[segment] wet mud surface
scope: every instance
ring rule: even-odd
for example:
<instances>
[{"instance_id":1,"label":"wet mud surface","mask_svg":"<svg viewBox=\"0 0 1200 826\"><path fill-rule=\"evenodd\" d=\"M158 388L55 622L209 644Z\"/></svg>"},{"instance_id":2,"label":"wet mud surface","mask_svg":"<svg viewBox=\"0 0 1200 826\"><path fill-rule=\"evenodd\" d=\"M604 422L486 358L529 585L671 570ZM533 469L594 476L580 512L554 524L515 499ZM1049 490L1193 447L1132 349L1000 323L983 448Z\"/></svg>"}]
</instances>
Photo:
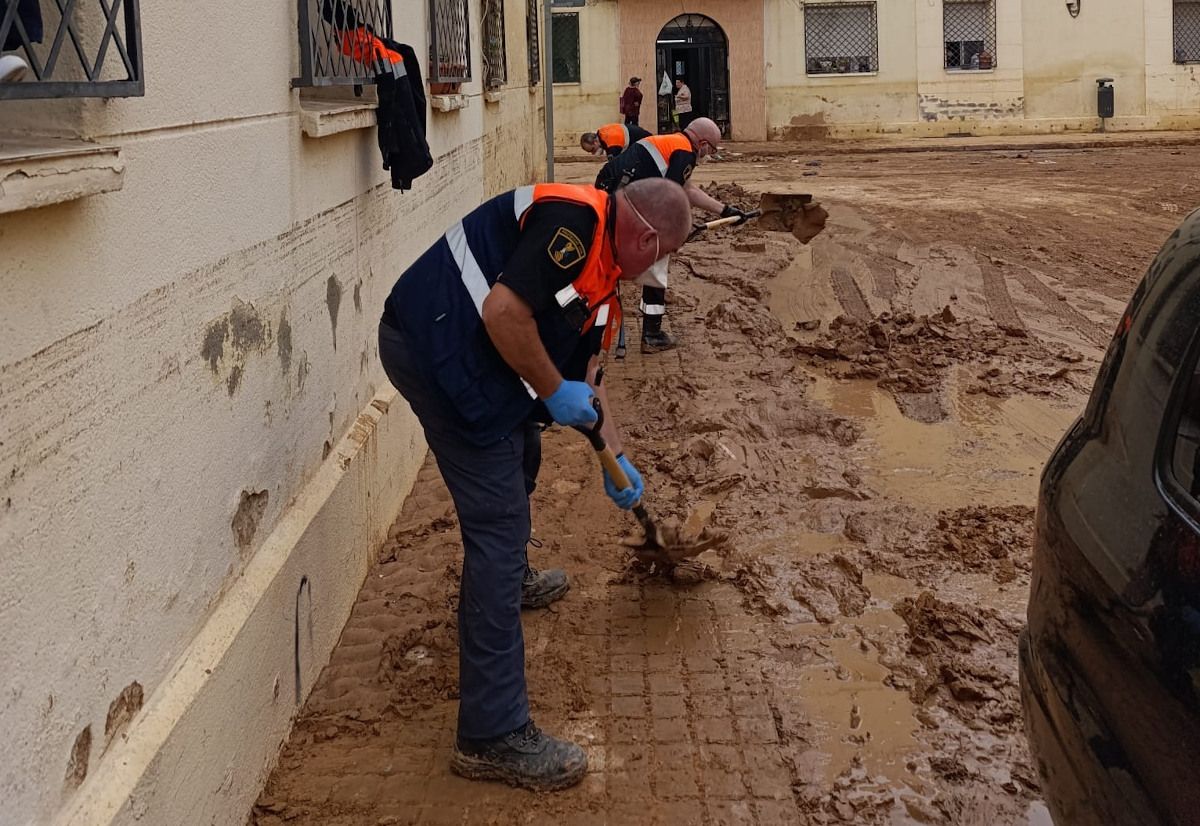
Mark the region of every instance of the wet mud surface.
<instances>
[{"instance_id":1,"label":"wet mud surface","mask_svg":"<svg viewBox=\"0 0 1200 826\"><path fill-rule=\"evenodd\" d=\"M621 541L638 538L636 523L607 504L592 449L576 433L551 430L534 505L535 565L567 568L574 586L563 603L525 616L528 677L535 719L547 730L579 740L589 751L592 771L578 788L545 797L459 779L448 772L456 705L455 613L461 552L453 510L434 466L427 462L250 819L255 824L984 824L1048 824L1022 731L1015 653L1029 587L1031 529L1040 466L1080 409L1125 300L1191 197L1182 182L1196 179L1200 160L1166 147L1111 150L832 156L811 167L806 156L707 165L696 174L720 187L718 196L752 208L763 191L813 192L829 212L828 229L809 244L752 226L710 232L673 257L667 326L682 339L677 351L610 364L606 380L654 514L692 536L706 530L730 539L666 576L636 562ZM593 166L567 163L566 174L589 181Z\"/></svg>"}]
</instances>

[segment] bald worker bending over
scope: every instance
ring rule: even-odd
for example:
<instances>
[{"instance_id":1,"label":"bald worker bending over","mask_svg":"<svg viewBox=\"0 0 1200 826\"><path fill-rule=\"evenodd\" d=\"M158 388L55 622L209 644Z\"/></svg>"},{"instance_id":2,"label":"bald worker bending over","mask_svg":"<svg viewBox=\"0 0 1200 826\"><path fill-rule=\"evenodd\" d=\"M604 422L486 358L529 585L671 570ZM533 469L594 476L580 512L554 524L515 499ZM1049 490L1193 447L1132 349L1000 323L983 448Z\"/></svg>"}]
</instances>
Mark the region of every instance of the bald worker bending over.
<instances>
[{"instance_id":1,"label":"bald worker bending over","mask_svg":"<svg viewBox=\"0 0 1200 826\"><path fill-rule=\"evenodd\" d=\"M697 118L681 133L646 137L607 162L596 179L595 186L611 193L633 182L656 179L666 179L683 186L691 205L721 217L739 217L738 226L746 220L745 213L739 208L721 203L689 181L695 166L717 152L721 135L718 125L709 118ZM638 281L643 284L642 304L643 322L641 345L642 353L654 353L673 348L676 342L661 328L666 311L667 261L664 257Z\"/></svg>"},{"instance_id":2,"label":"bald worker bending over","mask_svg":"<svg viewBox=\"0 0 1200 826\"><path fill-rule=\"evenodd\" d=\"M595 360L607 335L619 323L618 276L645 272L659 257L680 247L690 231L689 201L678 184L656 180L634 183L615 195L587 186L548 184L519 188L486 202L455 224L398 279L385 305L379 329L380 355L386 374L416 413L456 507L464 550L459 606L460 704L452 770L468 778L498 780L536 790L561 789L580 781L587 771L587 755L578 745L543 734L531 720L525 680L521 608L547 605L568 591L563 571L536 572L527 565L526 546L531 534L529 501L540 464L540 429L550 421L566 426L594 426L598 417L592 401L598 394L605 408L604 434L632 485L619 490L605 473L604 489L618 507L629 510L642 495L642 480L623 447L604 389L595 387Z\"/></svg>"}]
</instances>

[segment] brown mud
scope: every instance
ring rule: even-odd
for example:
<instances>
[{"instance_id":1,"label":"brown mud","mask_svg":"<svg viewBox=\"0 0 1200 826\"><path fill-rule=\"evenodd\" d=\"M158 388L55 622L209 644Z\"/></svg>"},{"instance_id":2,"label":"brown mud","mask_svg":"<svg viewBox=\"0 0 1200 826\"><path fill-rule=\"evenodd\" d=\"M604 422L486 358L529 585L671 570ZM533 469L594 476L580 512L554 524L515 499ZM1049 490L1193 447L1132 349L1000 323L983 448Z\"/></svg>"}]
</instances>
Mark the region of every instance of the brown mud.
<instances>
[{"instance_id":1,"label":"brown mud","mask_svg":"<svg viewBox=\"0 0 1200 826\"><path fill-rule=\"evenodd\" d=\"M1031 529L1039 469L1082 405L1105 342L1138 278L1191 199L1182 182L1200 174L1200 159L1159 147L1103 151L830 156L813 178L786 158L703 167L727 200L752 205L761 191L804 185L830 210L829 228L809 246L751 225L708 233L675 255L667 325L682 339L678 350L610 365L609 392L656 514L696 536L706 529L734 539L679 567L671 580L636 564L620 540L640 537L635 521L607 504L587 441L569 431L550 431L534 507L534 565L566 567L574 585L564 602L524 617L527 669L533 713L540 726L585 744L592 768L580 787L545 797L456 778L448 771L456 698L455 614L461 551L452 507L432 463L426 464L250 820L260 826L288 824L1039 824L1048 824L1022 731L1015 653L1029 587ZM581 181L595 169L572 163Z\"/></svg>"}]
</instances>

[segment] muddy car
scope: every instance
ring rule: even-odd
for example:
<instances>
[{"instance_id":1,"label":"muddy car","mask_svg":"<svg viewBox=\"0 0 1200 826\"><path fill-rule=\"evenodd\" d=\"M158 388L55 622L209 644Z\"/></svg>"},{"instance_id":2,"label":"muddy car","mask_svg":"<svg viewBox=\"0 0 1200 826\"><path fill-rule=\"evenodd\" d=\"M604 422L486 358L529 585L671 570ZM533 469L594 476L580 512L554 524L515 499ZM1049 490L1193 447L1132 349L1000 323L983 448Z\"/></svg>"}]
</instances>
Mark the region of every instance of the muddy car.
<instances>
[{"instance_id":1,"label":"muddy car","mask_svg":"<svg viewBox=\"0 0 1200 826\"><path fill-rule=\"evenodd\" d=\"M1200 551L1200 257L1200 214L1198 210L1170 237L1137 290L1110 345L1087 408L1057 448L1043 472L1036 530L1034 568L1027 626L1020 645L1020 676L1027 731L1047 802L1057 824L1194 824L1200 821Z\"/></svg>"}]
</instances>

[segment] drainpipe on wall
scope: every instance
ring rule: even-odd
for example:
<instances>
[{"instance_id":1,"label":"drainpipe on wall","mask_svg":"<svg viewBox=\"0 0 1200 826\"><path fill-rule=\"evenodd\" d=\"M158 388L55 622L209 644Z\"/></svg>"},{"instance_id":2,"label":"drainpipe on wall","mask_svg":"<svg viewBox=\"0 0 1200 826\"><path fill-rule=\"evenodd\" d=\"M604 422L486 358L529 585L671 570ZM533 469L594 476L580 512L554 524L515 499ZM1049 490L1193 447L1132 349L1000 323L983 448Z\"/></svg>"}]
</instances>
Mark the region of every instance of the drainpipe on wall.
<instances>
[{"instance_id":1,"label":"drainpipe on wall","mask_svg":"<svg viewBox=\"0 0 1200 826\"><path fill-rule=\"evenodd\" d=\"M545 56L544 86L545 108L546 151L547 158L546 179L549 183L554 181L554 127L553 104L553 47L552 24L552 6L553 0L544 0L544 7L545 19L543 52Z\"/></svg>"}]
</instances>

